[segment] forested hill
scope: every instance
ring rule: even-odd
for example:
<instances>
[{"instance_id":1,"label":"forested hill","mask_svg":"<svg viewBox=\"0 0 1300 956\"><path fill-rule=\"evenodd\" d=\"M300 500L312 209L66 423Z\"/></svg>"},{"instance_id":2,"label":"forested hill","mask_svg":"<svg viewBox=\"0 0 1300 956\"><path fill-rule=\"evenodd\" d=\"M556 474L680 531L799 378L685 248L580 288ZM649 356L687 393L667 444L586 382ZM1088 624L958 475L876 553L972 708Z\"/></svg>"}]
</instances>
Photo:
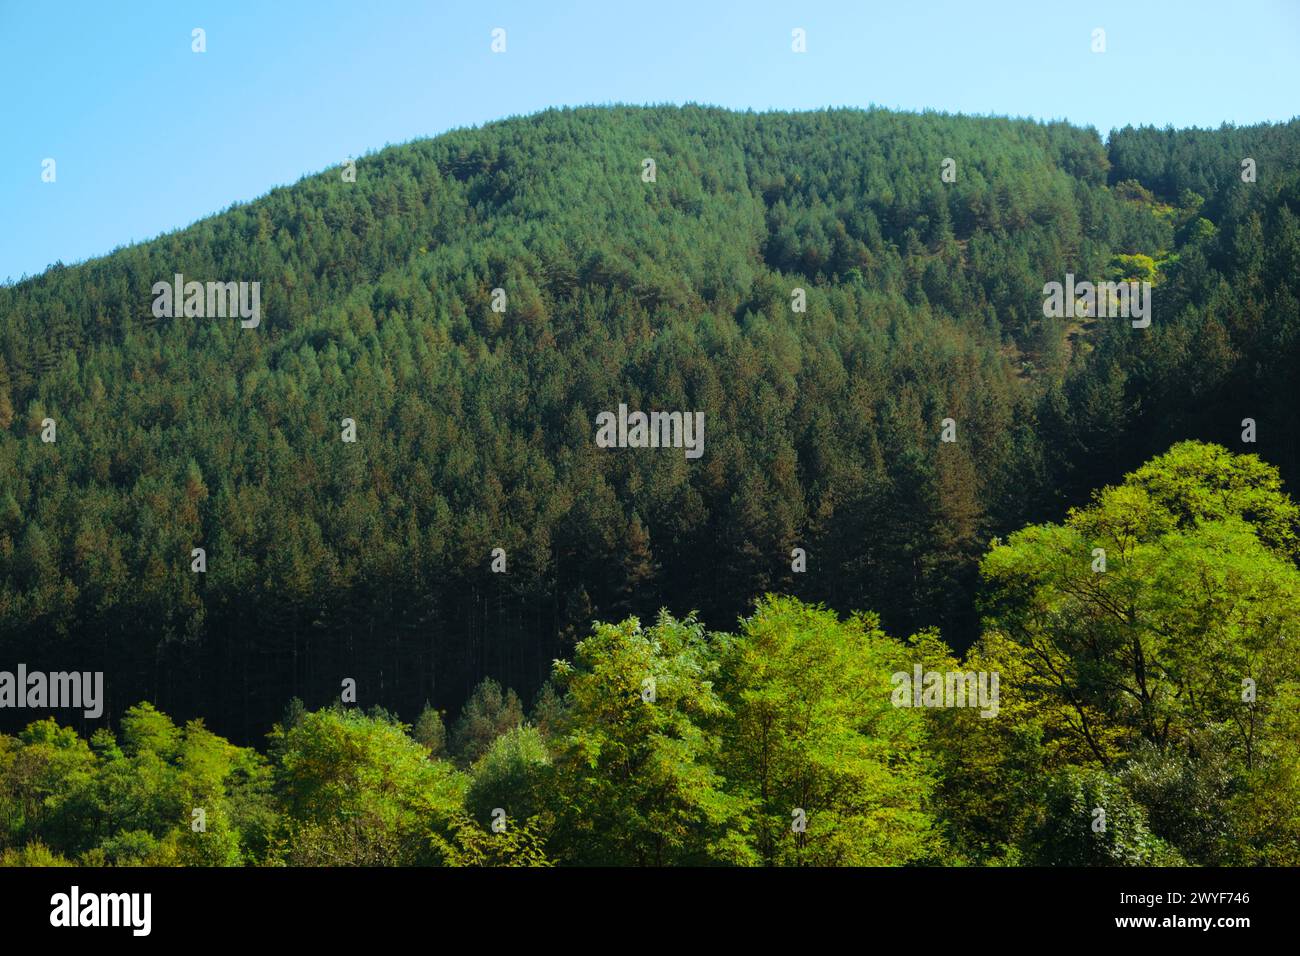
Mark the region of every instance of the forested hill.
<instances>
[{"instance_id":1,"label":"forested hill","mask_svg":"<svg viewBox=\"0 0 1300 956\"><path fill-rule=\"evenodd\" d=\"M1209 439L1279 464L1293 492L1300 470L1294 423L1300 350L1300 123L1209 131L1122 130L1109 138L1065 124L854 110L755 114L691 107L555 110L387 149L309 178L167 236L0 289L0 662L106 672L109 717L144 698L244 742L260 735L294 694L314 706L337 696L342 678L356 678L362 700L413 717L425 701L453 710L484 674L530 693L592 619L697 609L708 624L727 628L765 590L879 613L892 634L934 626L959 649L975 634L976 561L993 535L1051 518L1182 437ZM1044 319L1043 285L1075 277L1152 281L1152 326L1116 319ZM595 417L619 407L704 412L704 454L596 447ZM187 281L260 282L261 324L245 329L236 318L156 318L152 287L181 273ZM1242 444L1242 419L1256 420L1257 444ZM491 570L493 548L505 550L506 574ZM792 549L806 551L807 571L792 571ZM344 418L355 421L356 442L341 441ZM940 441L943 419L953 419L956 441ZM201 546L207 571L190 570Z\"/></svg>"}]
</instances>

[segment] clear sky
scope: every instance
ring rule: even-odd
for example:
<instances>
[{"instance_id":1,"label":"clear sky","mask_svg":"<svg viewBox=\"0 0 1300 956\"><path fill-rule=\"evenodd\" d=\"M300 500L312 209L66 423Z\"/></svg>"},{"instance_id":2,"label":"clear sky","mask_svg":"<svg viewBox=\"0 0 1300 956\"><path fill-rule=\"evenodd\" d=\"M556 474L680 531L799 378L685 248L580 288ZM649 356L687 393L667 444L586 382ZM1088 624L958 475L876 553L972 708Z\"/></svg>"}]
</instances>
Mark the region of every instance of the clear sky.
<instances>
[{"instance_id":1,"label":"clear sky","mask_svg":"<svg viewBox=\"0 0 1300 956\"><path fill-rule=\"evenodd\" d=\"M1296 0L1141 2L862 0L854 2L714 2L710 0L466 2L227 0L216 2L0 0L0 281L38 273L55 261L75 262L166 232L324 168L389 144L554 106L602 103L705 103L734 108L801 109L849 105L1067 119L1105 132L1129 124L1216 126L1288 119L1300 113L1300 5ZM207 53L191 52L191 29L206 29ZM807 54L791 52L791 30L806 29ZM506 53L491 53L491 30L506 29ZM1106 53L1091 52L1093 29L1106 30ZM42 183L42 162L55 159L56 182Z\"/></svg>"}]
</instances>

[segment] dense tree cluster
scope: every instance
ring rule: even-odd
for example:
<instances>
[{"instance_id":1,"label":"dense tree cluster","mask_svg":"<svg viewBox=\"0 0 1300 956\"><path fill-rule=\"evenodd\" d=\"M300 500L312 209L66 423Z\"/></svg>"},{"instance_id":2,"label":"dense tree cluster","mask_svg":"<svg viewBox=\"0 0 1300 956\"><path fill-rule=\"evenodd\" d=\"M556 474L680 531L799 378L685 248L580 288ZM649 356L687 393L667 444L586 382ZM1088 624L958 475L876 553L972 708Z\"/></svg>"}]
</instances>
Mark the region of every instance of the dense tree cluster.
<instances>
[{"instance_id":1,"label":"dense tree cluster","mask_svg":"<svg viewBox=\"0 0 1300 956\"><path fill-rule=\"evenodd\" d=\"M646 619L661 608L722 626L751 610L750 595L781 591L836 610L871 609L891 634L936 627L959 650L980 634L975 603L980 555L992 537L1056 515L1182 437L1212 438L1239 449L1241 418L1258 420L1258 451L1293 481L1300 466L1295 438L1300 124L1186 132L1122 130L1109 143L1069 124L855 110L761 115L694 107L556 110L387 149L359 160L355 183L330 170L167 236L0 289L0 656L35 668L107 671L110 718L139 699L250 744L295 695L318 707L352 677L367 698L412 721L426 702L453 715L485 676L531 697L594 620ZM1153 279L1156 319L1140 334L1122 320L1044 320L1042 286L1066 275ZM595 448L593 418L625 401L633 408L704 411L705 457ZM195 280L261 281L263 323L153 316L151 286L178 273ZM1240 182L1242 157L1258 159L1258 182ZM341 419L356 421L357 443L340 442ZM190 571L194 547L206 549L207 573ZM508 573L491 572L492 549L504 548ZM956 422L957 442L939 442L942 419ZM44 419L57 422L57 442L40 441ZM807 573L792 570L793 548L806 550ZM791 852L764 836L765 859ZM806 290L807 312L792 310L794 289Z\"/></svg>"},{"instance_id":2,"label":"dense tree cluster","mask_svg":"<svg viewBox=\"0 0 1300 956\"><path fill-rule=\"evenodd\" d=\"M885 634L875 614L840 615L790 597L766 596L734 632L710 632L693 616L597 623L554 670L530 712L492 679L477 687L449 737L437 712L427 707L413 730L382 709L289 707L262 754L215 737L196 719L181 729L147 703L127 710L116 734L101 728L88 740L46 718L0 740L0 864L330 865L862 865L1030 863L1039 865L1300 864L1300 570L1295 566L1300 510L1280 489L1276 468L1218 447L1187 441L1101 492L1061 523L1028 526L986 552L985 630L960 663L933 630L901 640ZM1000 674L998 708L899 705L898 678L919 669L943 674L966 670Z\"/></svg>"}]
</instances>

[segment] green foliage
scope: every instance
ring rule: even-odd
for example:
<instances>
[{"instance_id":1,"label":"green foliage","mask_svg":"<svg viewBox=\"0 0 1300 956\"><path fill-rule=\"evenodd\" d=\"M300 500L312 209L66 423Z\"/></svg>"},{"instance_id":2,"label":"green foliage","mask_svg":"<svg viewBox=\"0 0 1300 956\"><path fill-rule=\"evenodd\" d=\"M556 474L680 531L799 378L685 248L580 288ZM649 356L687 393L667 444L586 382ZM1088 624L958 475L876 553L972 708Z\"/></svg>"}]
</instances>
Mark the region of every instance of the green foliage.
<instances>
[{"instance_id":1,"label":"green foliage","mask_svg":"<svg viewBox=\"0 0 1300 956\"><path fill-rule=\"evenodd\" d=\"M100 866L134 866L147 865L157 857L161 842L145 830L124 830L106 840L86 855L85 862Z\"/></svg>"},{"instance_id":2,"label":"green foliage","mask_svg":"<svg viewBox=\"0 0 1300 956\"><path fill-rule=\"evenodd\" d=\"M0 853L0 867L68 867L76 865L72 862L52 852L41 842L35 841L21 848L7 848Z\"/></svg>"},{"instance_id":3,"label":"green foliage","mask_svg":"<svg viewBox=\"0 0 1300 956\"><path fill-rule=\"evenodd\" d=\"M985 554L985 633L961 661L932 630L901 641L887 636L874 613L849 616L787 596L764 596L734 633L708 633L694 617L597 624L554 669L533 714L547 729L522 722L516 697L492 682L481 685L460 721L462 746L488 741L467 774L430 750L433 710L418 734L383 712L291 706L267 739L269 760L212 734L198 720L181 727L148 703L127 710L117 735L100 728L89 742L47 718L0 742L0 865L441 865L445 866L1026 864L1047 866L1298 865L1300 854L1300 655L1291 636L1300 624L1300 573L1291 557L1297 512L1270 465L1211 446L1183 442L1053 524L1026 527ZM895 684L916 669L998 676L997 706L901 706ZM204 808L206 827L190 826L195 807Z\"/></svg>"},{"instance_id":4,"label":"green foliage","mask_svg":"<svg viewBox=\"0 0 1300 956\"><path fill-rule=\"evenodd\" d=\"M546 867L552 865L546 854L544 838L539 831L537 822L531 818L520 823L511 822L500 833L484 829L464 814L455 814L450 821L450 836L435 835L433 841L436 858L441 865L460 867Z\"/></svg>"},{"instance_id":5,"label":"green foliage","mask_svg":"<svg viewBox=\"0 0 1300 956\"><path fill-rule=\"evenodd\" d=\"M1228 807L1242 841L1238 854L1239 862L1252 865L1300 866L1300 705L1300 683L1293 682L1279 686L1278 691L1286 705L1270 709L1267 717L1258 756L1244 773L1244 785Z\"/></svg>"},{"instance_id":6,"label":"green foliage","mask_svg":"<svg viewBox=\"0 0 1300 956\"><path fill-rule=\"evenodd\" d=\"M488 678L478 685L468 699L452 729L451 738L451 751L462 765L471 765L487 751L498 737L520 726L524 719L523 706L513 690L503 690L498 681Z\"/></svg>"},{"instance_id":7,"label":"green foliage","mask_svg":"<svg viewBox=\"0 0 1300 956\"><path fill-rule=\"evenodd\" d=\"M1300 726L1297 721L1300 512L1282 489L1300 479L1292 427L1300 374L1300 122L1214 130L1120 129L1107 141L1065 124L851 109L796 114L621 107L548 111L365 156L354 184L329 171L156 240L0 288L0 650L6 660L114 661L108 725L87 740L47 719L0 736L0 850L6 863L151 864L1157 862L1300 865ZM644 409L702 409L709 423L706 456L592 454L593 415L622 401ZM1152 326L1043 321L1041 286L1066 274L1157 280ZM1003 698L996 720L968 710L887 708L888 671L914 663L1000 673ZM262 282L264 325L153 318L150 285L175 274ZM342 673L415 722L290 705L262 755L243 747L276 718L290 689L315 702L335 699ZM1107 839L1080 827L1096 800L1116 807ZM737 634L707 634L700 625L745 615ZM550 672L527 726L520 701ZM958 161L957 182L938 179L934 156ZM1258 426L1252 455L1238 455L1246 417ZM791 548L804 547L815 575L790 570ZM652 188L636 175L647 152L660 164ZM509 827L493 834L483 812L507 807ZM493 547L506 548L510 574L489 573ZM359 423L356 445L337 440L342 416ZM958 443L936 440L942 418L957 419ZM190 548L207 548L208 573L190 572ZM58 443L38 440L43 417L59 420ZM1257 160L1258 182L1241 182L1241 158ZM804 834L788 828L795 806L809 812ZM507 312L490 310L492 289L508 291Z\"/></svg>"},{"instance_id":8,"label":"green foliage","mask_svg":"<svg viewBox=\"0 0 1300 956\"><path fill-rule=\"evenodd\" d=\"M426 702L412 730L412 736L414 740L424 746L432 757L440 757L444 755L446 750L446 730L442 714Z\"/></svg>"},{"instance_id":9,"label":"green foliage","mask_svg":"<svg viewBox=\"0 0 1300 956\"><path fill-rule=\"evenodd\" d=\"M401 725L354 711L323 710L305 714L293 729L273 731L272 738L282 737L280 761L275 768L276 791L286 817L286 861L298 865L408 865L427 861L429 822L448 817L459 808L466 785L461 775L445 762L430 760L427 750L408 736Z\"/></svg>"},{"instance_id":10,"label":"green foliage","mask_svg":"<svg viewBox=\"0 0 1300 956\"><path fill-rule=\"evenodd\" d=\"M427 700L451 713L488 673L530 697L554 658L566 656L592 621L698 609L704 621L734 621L751 595L780 591L845 612L871 607L894 634L937 626L957 648L974 641L977 559L991 536L1052 515L1057 504L1116 477L1116 447L1144 457L1177 437L1177 416L1144 417L1154 405L1202 408L1182 384L1237 385L1259 357L1266 383L1292 382L1294 234L1283 189L1295 165L1291 127L1184 135L1203 173L1227 153L1268 160L1269 189L1227 200L1223 181L1174 183L1206 197L1196 212L1218 235L1176 238L1177 223L1154 213L1164 167L1136 161L1124 189L1106 186L1108 167L1147 134L1118 133L1111 145L1069 124L867 110L756 114L694 107L560 109L393 147L362 158L351 184L332 169L163 237L0 289L0 644L9 660L32 660L57 640L76 660L98 660L101 635L114 646L116 699L148 697L173 714L201 714L235 741L250 742L276 718L290 689L315 702L336 696L335 674L383 691L387 708L414 716ZM1175 275L1162 279L1153 335L1042 320L1042 284L1067 274L1102 276L1113 259L1179 256ZM593 455L593 415L622 401L644 408L703 410L708 422L706 458L694 465L675 455ZM226 320L157 320L150 309L152 284L180 272L192 279L260 281L264 319L255 331ZM1210 276L1248 268L1249 321L1223 323ZM817 574L792 574L787 557L796 542L813 556ZM493 576L486 565L492 547L505 548L511 573ZM961 422L957 446L935 441L945 416ZM1189 346L1204 313L1217 348ZM35 437L47 413L60 422L56 445ZM961 172L944 184L934 158L952 155ZM657 156L658 182L640 182L640 160ZM343 416L358 423L357 444L338 441ZM207 549L207 573L190 572L191 548ZM490 310L492 289L507 291L506 313ZM807 313L791 312L793 289L806 290ZM1160 357L1140 351L1163 335Z\"/></svg>"},{"instance_id":11,"label":"green foliage","mask_svg":"<svg viewBox=\"0 0 1300 956\"><path fill-rule=\"evenodd\" d=\"M903 645L884 636L874 615L855 616L844 623L832 612L787 598L766 597L725 648L721 688L730 712L724 721L723 748L727 776L754 806L752 845L766 865L898 865L933 856L937 848L928 803L933 784L925 747L925 722L921 711L892 706L890 696L892 672L911 671L914 658ZM792 816L802 810L807 828L796 830Z\"/></svg>"},{"instance_id":12,"label":"green foliage","mask_svg":"<svg viewBox=\"0 0 1300 956\"><path fill-rule=\"evenodd\" d=\"M1209 865L1239 858L1241 815L1233 812L1231 802L1234 792L1240 789L1241 781L1225 748L1213 739L1212 732L1206 732L1185 750L1160 748L1145 741L1124 765L1120 776L1125 788L1146 811L1151 830L1177 848L1189 863Z\"/></svg>"},{"instance_id":13,"label":"green foliage","mask_svg":"<svg viewBox=\"0 0 1300 956\"><path fill-rule=\"evenodd\" d=\"M1141 467L1120 485L1099 490L1091 506L1071 511L1064 525L1030 526L991 548L982 567L989 586L986 635L981 652L1016 669L1015 687L1029 698L1013 724L1040 743L1042 764L1049 771L1069 763L1108 769L1146 811L1151 830L1190 861L1219 865L1258 857L1239 827L1256 828L1263 806L1254 788L1268 778L1276 796L1286 792L1297 748L1295 735L1286 736L1298 705L1293 689L1300 678L1300 652L1291 636L1300 628L1300 573L1293 560L1296 507L1280 490L1276 471L1253 456L1233 456L1221 448L1185 442ZM1281 816L1268 843L1282 848L1295 839L1294 822Z\"/></svg>"},{"instance_id":14,"label":"green foliage","mask_svg":"<svg viewBox=\"0 0 1300 956\"><path fill-rule=\"evenodd\" d=\"M1158 272L1155 261L1151 256L1143 254L1119 254L1114 257L1114 261L1110 270L1110 278L1123 281L1156 282Z\"/></svg>"},{"instance_id":15,"label":"green foliage","mask_svg":"<svg viewBox=\"0 0 1300 956\"><path fill-rule=\"evenodd\" d=\"M1073 746L1067 731L1072 717L1066 706L1036 692L1032 654L996 631L987 632L968 652L963 663L938 659L931 665L940 670L962 669L999 675L999 709L996 719L986 719L972 708L930 709L929 743L937 762L936 814L941 817L951 853L950 862L1018 864L1022 836L1040 805L1043 775L1048 767L1062 763L1086 762L1090 756Z\"/></svg>"},{"instance_id":16,"label":"green foliage","mask_svg":"<svg viewBox=\"0 0 1300 956\"><path fill-rule=\"evenodd\" d=\"M1072 511L1064 526L1029 527L992 549L984 561L993 625L1029 648L1038 660L1034 675L1077 711L1078 732L1097 759L1105 763L1141 738L1162 746L1184 741L1193 728L1206 722L1228 725L1235 749L1249 751L1256 722L1241 706L1242 679L1258 680L1261 699L1277 699L1276 685L1300 674L1300 657L1285 635L1300 624L1300 570L1269 548L1242 515L1257 495L1220 494L1200 483L1176 481L1186 448L1151 463L1134 481L1098 492L1094 506ZM1292 506L1275 491L1257 506L1269 521ZM1097 548L1105 550L1106 570L1097 571ZM1162 497L1153 498L1144 485L1151 484Z\"/></svg>"},{"instance_id":17,"label":"green foliage","mask_svg":"<svg viewBox=\"0 0 1300 956\"><path fill-rule=\"evenodd\" d=\"M557 860L594 865L642 865L748 863L754 858L745 833L748 800L728 792L718 768L719 740L712 728L726 712L713 684L718 668L702 626L692 618L679 621L664 613L647 629L632 617L618 625L597 624L594 634L577 644L574 662L556 662L553 680L565 693L566 709L553 741Z\"/></svg>"},{"instance_id":18,"label":"green foliage","mask_svg":"<svg viewBox=\"0 0 1300 956\"><path fill-rule=\"evenodd\" d=\"M89 747L71 728L59 728L51 719L32 723L16 738L0 736L0 817L7 827L0 835L0 850L41 843L60 855L94 865L239 865L264 859L274 826L274 809L269 806L270 772L265 760L253 750L236 747L206 730L200 720L178 729L170 719L147 703L129 709L121 719L121 741L104 728L96 732Z\"/></svg>"},{"instance_id":19,"label":"green foliage","mask_svg":"<svg viewBox=\"0 0 1300 956\"><path fill-rule=\"evenodd\" d=\"M1162 508L1170 513L1179 527L1192 527L1199 523L1236 517L1248 522L1262 543L1272 550L1293 559L1300 559L1300 508L1282 490L1282 482L1278 469L1252 454L1232 454L1220 446L1197 442L1184 442L1125 477L1124 484L1129 487L1141 488Z\"/></svg>"},{"instance_id":20,"label":"green foliage","mask_svg":"<svg viewBox=\"0 0 1300 956\"><path fill-rule=\"evenodd\" d=\"M543 737L548 739L552 736L563 717L563 700L557 692L553 683L549 680L544 682L534 702L531 717L531 722Z\"/></svg>"},{"instance_id":21,"label":"green foliage","mask_svg":"<svg viewBox=\"0 0 1300 956\"><path fill-rule=\"evenodd\" d=\"M491 824L493 810L504 809L510 819L523 819L535 816L544 810L549 783L551 758L542 734L532 726L517 726L496 739L485 754L474 764L465 801L466 808L474 819L485 825Z\"/></svg>"},{"instance_id":22,"label":"green foliage","mask_svg":"<svg viewBox=\"0 0 1300 956\"><path fill-rule=\"evenodd\" d=\"M1028 834L1024 860L1032 865L1089 866L1164 866L1180 864L1180 858L1148 830L1143 809L1111 775L1099 769L1067 767L1049 779L1043 802L1045 810L1042 817Z\"/></svg>"}]
</instances>

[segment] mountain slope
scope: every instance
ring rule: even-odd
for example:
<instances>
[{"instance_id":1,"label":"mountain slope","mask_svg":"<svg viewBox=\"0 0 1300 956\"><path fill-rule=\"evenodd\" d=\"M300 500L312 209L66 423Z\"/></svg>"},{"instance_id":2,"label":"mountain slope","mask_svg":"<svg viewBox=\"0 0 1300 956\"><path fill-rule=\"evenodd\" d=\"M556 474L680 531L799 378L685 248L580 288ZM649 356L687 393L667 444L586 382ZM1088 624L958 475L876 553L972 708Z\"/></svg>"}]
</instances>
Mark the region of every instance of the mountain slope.
<instances>
[{"instance_id":1,"label":"mountain slope","mask_svg":"<svg viewBox=\"0 0 1300 956\"><path fill-rule=\"evenodd\" d=\"M330 170L167 236L0 290L0 649L34 668L106 670L112 714L144 697L241 740L268 725L291 694L319 703L356 678L362 700L410 714L426 700L452 708L485 672L529 691L587 621L667 606L726 627L764 589L880 612L892 633L936 625L958 647L974 633L974 561L991 535L1058 513L1179 436L1238 441L1242 416L1261 420L1259 451L1295 478L1296 440L1282 425L1295 395L1298 124L1192 134L1121 131L1106 148L1091 129L999 119L852 111L754 115L693 107L556 110L388 149L358 161L355 183ZM1137 259L1157 263L1154 327L1140 335L1121 319L1080 328L1042 316L1043 284L1071 274L1102 279ZM692 462L677 449L598 449L595 417L619 407L704 412L705 454ZM245 330L235 318L155 318L151 286L179 272L189 280L260 282L262 324ZM1246 185L1218 168L1258 143L1259 182ZM505 549L507 574L491 572L492 549ZM954 419L957 442L939 442L942 419ZM194 547L206 549L207 572L190 571ZM792 548L806 549L807 572L792 572ZM40 440L46 417L57 422L57 442ZM357 442L342 442L343 418L355 421ZM955 160L956 182L940 178L946 158Z\"/></svg>"}]
</instances>

